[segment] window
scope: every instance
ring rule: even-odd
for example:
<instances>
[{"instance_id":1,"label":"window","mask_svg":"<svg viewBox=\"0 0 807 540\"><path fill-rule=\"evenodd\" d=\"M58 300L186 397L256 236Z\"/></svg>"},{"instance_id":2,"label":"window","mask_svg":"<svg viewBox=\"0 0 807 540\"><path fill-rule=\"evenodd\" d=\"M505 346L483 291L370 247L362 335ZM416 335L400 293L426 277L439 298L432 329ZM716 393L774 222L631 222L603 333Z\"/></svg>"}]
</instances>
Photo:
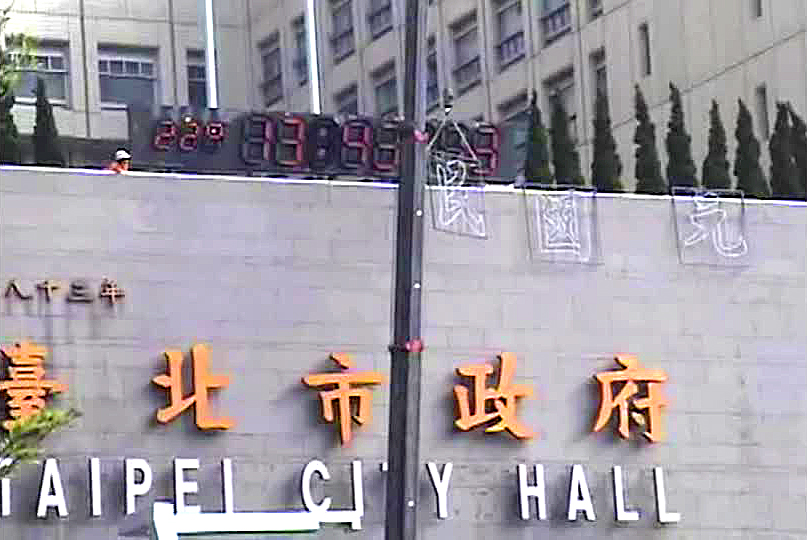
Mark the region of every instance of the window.
<instances>
[{"instance_id":1,"label":"window","mask_svg":"<svg viewBox=\"0 0 807 540\"><path fill-rule=\"evenodd\" d=\"M292 32L294 39L294 51L293 68L298 83L301 87L306 84L308 80L307 42L307 37L305 19L302 14L292 21Z\"/></svg>"},{"instance_id":2,"label":"window","mask_svg":"<svg viewBox=\"0 0 807 540\"><path fill-rule=\"evenodd\" d=\"M608 94L607 79L607 72L605 58L605 52L603 48L591 54L591 62L594 92L593 98L596 99L598 93L602 93L607 99Z\"/></svg>"},{"instance_id":3,"label":"window","mask_svg":"<svg viewBox=\"0 0 807 540\"><path fill-rule=\"evenodd\" d=\"M335 64L351 55L355 49L353 24L352 9L352 2L349 0L332 0L331 6L332 12L332 20L333 32L331 36L331 41Z\"/></svg>"},{"instance_id":4,"label":"window","mask_svg":"<svg viewBox=\"0 0 807 540\"><path fill-rule=\"evenodd\" d=\"M390 62L372 74L373 84L375 89L376 105L376 114L381 117L389 115L396 115L398 111L397 85L394 62Z\"/></svg>"},{"instance_id":5,"label":"window","mask_svg":"<svg viewBox=\"0 0 807 540\"><path fill-rule=\"evenodd\" d=\"M641 61L641 72L643 76L649 76L652 71L649 29L648 23L644 23L639 26L639 34Z\"/></svg>"},{"instance_id":6,"label":"window","mask_svg":"<svg viewBox=\"0 0 807 540\"><path fill-rule=\"evenodd\" d=\"M99 47L99 61L98 66L99 72L100 96L102 104L116 106L132 106L140 108L151 108L155 102L156 86L156 52L144 49L108 47Z\"/></svg>"},{"instance_id":7,"label":"window","mask_svg":"<svg viewBox=\"0 0 807 540\"><path fill-rule=\"evenodd\" d=\"M770 130L768 112L767 90L765 84L758 86L755 91L755 96L758 122L760 133L763 139L767 140L769 136Z\"/></svg>"},{"instance_id":8,"label":"window","mask_svg":"<svg viewBox=\"0 0 807 540\"><path fill-rule=\"evenodd\" d=\"M67 87L68 83L68 72L66 60L66 50L62 47L39 47L30 58L33 64L19 71L19 79L14 89L14 93L17 99L24 102L34 100L38 77L42 78L45 84L46 97L54 104L66 104L68 97ZM10 52L12 61L20 61L22 56L18 53Z\"/></svg>"},{"instance_id":9,"label":"window","mask_svg":"<svg viewBox=\"0 0 807 540\"><path fill-rule=\"evenodd\" d=\"M752 4L752 10L754 17L758 18L762 17L763 13L763 9L762 0L751 0Z\"/></svg>"},{"instance_id":10,"label":"window","mask_svg":"<svg viewBox=\"0 0 807 540\"><path fill-rule=\"evenodd\" d=\"M392 29L392 4L391 0L368 0L369 3L367 16L369 29L372 39L376 39L391 29Z\"/></svg>"},{"instance_id":11,"label":"window","mask_svg":"<svg viewBox=\"0 0 807 540\"><path fill-rule=\"evenodd\" d=\"M499 37L499 43L497 47L499 67L503 69L524 56L525 46L523 27L522 8L520 0L495 0L496 6L496 19Z\"/></svg>"},{"instance_id":12,"label":"window","mask_svg":"<svg viewBox=\"0 0 807 540\"><path fill-rule=\"evenodd\" d=\"M544 44L548 45L566 33L571 30L571 17L570 4L569 0L543 0L543 12L541 18L541 22Z\"/></svg>"},{"instance_id":13,"label":"window","mask_svg":"<svg viewBox=\"0 0 807 540\"><path fill-rule=\"evenodd\" d=\"M439 99L438 65L437 62L436 45L435 36L430 36L427 41L427 62L426 60L427 72L426 105L429 110L438 105Z\"/></svg>"},{"instance_id":14,"label":"window","mask_svg":"<svg viewBox=\"0 0 807 540\"><path fill-rule=\"evenodd\" d=\"M455 52L455 62L454 77L459 95L464 93L479 82L481 78L481 68L476 14L475 12L451 26Z\"/></svg>"},{"instance_id":15,"label":"window","mask_svg":"<svg viewBox=\"0 0 807 540\"><path fill-rule=\"evenodd\" d=\"M576 100L574 81L574 74L572 69L568 69L544 82L545 97L547 97L546 104L546 109L550 118L555 104L555 100L560 100L564 106L568 116L569 122L569 131L573 140L577 143L578 137Z\"/></svg>"},{"instance_id":16,"label":"window","mask_svg":"<svg viewBox=\"0 0 807 540\"><path fill-rule=\"evenodd\" d=\"M194 109L198 111L207 108L206 80L206 72L204 51L196 50L188 50L187 55L187 67L188 87L189 105Z\"/></svg>"},{"instance_id":17,"label":"window","mask_svg":"<svg viewBox=\"0 0 807 540\"><path fill-rule=\"evenodd\" d=\"M280 44L279 41L279 32L276 31L268 38L263 41L259 45L263 76L262 89L264 98L264 102L267 107L272 105L283 98L282 68Z\"/></svg>"},{"instance_id":18,"label":"window","mask_svg":"<svg viewBox=\"0 0 807 540\"><path fill-rule=\"evenodd\" d=\"M498 106L499 114L503 124L507 124L511 126L512 138L512 144L517 157L516 162L518 165L516 172L520 175L524 170L524 158L526 151L529 126L529 101L527 92L523 91L514 97Z\"/></svg>"},{"instance_id":19,"label":"window","mask_svg":"<svg viewBox=\"0 0 807 540\"><path fill-rule=\"evenodd\" d=\"M337 113L345 115L358 115L358 104L357 87L355 83L339 92L334 97Z\"/></svg>"},{"instance_id":20,"label":"window","mask_svg":"<svg viewBox=\"0 0 807 540\"><path fill-rule=\"evenodd\" d=\"M589 0L589 12L591 20L595 19L600 16L603 12L602 0Z\"/></svg>"}]
</instances>

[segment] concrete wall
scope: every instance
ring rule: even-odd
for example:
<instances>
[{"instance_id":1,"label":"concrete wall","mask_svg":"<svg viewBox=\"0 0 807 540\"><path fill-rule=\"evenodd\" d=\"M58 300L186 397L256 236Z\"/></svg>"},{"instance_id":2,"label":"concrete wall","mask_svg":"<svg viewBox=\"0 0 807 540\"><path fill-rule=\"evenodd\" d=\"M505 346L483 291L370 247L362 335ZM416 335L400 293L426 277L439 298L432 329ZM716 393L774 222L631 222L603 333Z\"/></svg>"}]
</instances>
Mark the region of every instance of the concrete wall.
<instances>
[{"instance_id":1,"label":"concrete wall","mask_svg":"<svg viewBox=\"0 0 807 540\"><path fill-rule=\"evenodd\" d=\"M424 465L420 513L422 538L555 538L779 540L807 537L807 207L769 203L746 204L750 264L740 267L683 266L678 259L669 198L599 197L597 211L602 255L597 265L561 265L530 261L523 201L518 192L490 191L487 196L490 240L454 237L427 229L425 253L422 461L454 462L446 520L437 520L435 497ZM355 428L352 447L339 448L336 427L323 422L317 392L300 384L302 375L331 370L329 352L351 352L358 369L387 373L395 189L369 184L280 183L242 179L73 173L1 168L0 173L0 284L16 277L27 290L38 280L86 278L96 288L104 276L118 281L128 296L117 306L67 303L62 288L50 303L0 297L0 344L26 338L48 346L47 373L71 387L58 403L75 405L85 414L74 427L49 439L47 454L58 457L70 516L35 518L42 467L30 466L11 482L11 516L0 518L0 538L34 540L147 538L152 501L173 499L172 458L201 458L200 496L190 498L207 512L221 512L220 459L234 459L236 511L303 509L298 486L303 465L315 457L327 463L335 480L318 484L314 496L331 495L335 506L350 506L349 462L363 460L366 513L362 531L327 525L316 537L383 538L383 474L378 467L386 455L387 385L374 389L372 424ZM646 367L667 371L667 442L652 444L617 438L611 426L604 433L589 433L600 399L591 375L614 368L613 355L635 353ZM518 359L514 382L532 386L535 396L518 401L518 418L539 434L533 441L516 441L508 433L461 432L453 428L455 368L466 363L492 362L500 351L514 352ZM155 422L155 410L167 404L167 393L149 380L165 370L164 349L188 349L197 342L211 345L210 372L230 375L230 387L214 393L214 410L235 418L236 426L227 433L199 433L189 411L165 426ZM519 520L516 464L545 465L549 521ZM146 458L154 470L154 485L130 517L123 512L123 458ZM598 521L565 521L571 465L584 465ZM642 511L638 524L615 523L610 467L624 467L629 505ZM683 515L679 525L656 525L652 472L654 466L664 467L669 508ZM103 517L89 518L87 457L101 457Z\"/></svg>"}]
</instances>

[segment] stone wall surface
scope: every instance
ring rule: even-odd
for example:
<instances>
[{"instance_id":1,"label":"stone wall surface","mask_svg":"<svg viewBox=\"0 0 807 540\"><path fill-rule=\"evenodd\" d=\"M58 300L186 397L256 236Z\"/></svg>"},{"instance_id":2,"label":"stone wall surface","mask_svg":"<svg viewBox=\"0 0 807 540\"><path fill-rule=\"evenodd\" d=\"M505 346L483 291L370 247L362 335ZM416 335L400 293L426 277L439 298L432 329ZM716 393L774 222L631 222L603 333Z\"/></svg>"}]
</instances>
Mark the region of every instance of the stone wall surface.
<instances>
[{"instance_id":1,"label":"stone wall surface","mask_svg":"<svg viewBox=\"0 0 807 540\"><path fill-rule=\"evenodd\" d=\"M678 255L673 205L668 197L599 196L596 202L598 256L589 264L548 263L531 259L523 195L498 189L487 194L488 240L460 237L433 231L427 218L423 290L422 491L419 511L422 538L588 538L676 540L726 539L763 540L807 538L807 206L749 202L744 205L748 254L743 265L683 265ZM314 497L331 496L335 507L351 507L350 461L361 459L366 507L362 531L327 524L313 538L383 538L384 473L378 468L386 455L387 384L373 389L372 422L354 427L351 447L340 448L337 427L323 421L319 396L300 382L306 374L336 370L329 353L351 353L357 371L388 372L396 189L368 184L287 183L249 179L103 174L0 168L0 285L16 278L32 301L0 296L0 345L26 339L47 346L46 375L70 386L54 403L75 405L84 415L72 428L49 439L47 455L58 458L69 516L35 517L43 466L30 466L11 480L11 513L0 518L1 540L108 540L149 538L152 501L174 499L173 458L200 458L199 495L188 498L207 512L222 511L220 460L233 459L236 511L301 510L300 475L306 463L316 458L327 464L334 478L315 482ZM646 443L634 423L629 441L617 437L614 425L591 434L600 398L593 374L617 368L614 355L634 353L645 367L666 371L665 442ZM452 386L470 382L455 372L460 365L488 362L498 371L497 355L506 350L517 357L513 383L531 386L533 397L517 399L517 418L537 434L528 442L479 427L464 433L455 428L456 408ZM230 376L229 387L211 392L211 411L234 418L235 426L223 434L198 431L191 409L166 425L156 422L156 410L167 405L168 393L150 380L166 370L165 349L185 352L186 394L191 390L189 349L198 342L210 345L209 372ZM519 463L545 466L548 519L520 519L516 468ZM151 491L138 499L134 515L124 515L124 458L146 458L155 474ZM95 292L104 277L115 280L127 294L118 304L66 302L70 280L85 278ZM584 466L597 520L566 520L571 467ZM446 520L440 519L425 462L453 463ZM615 522L612 466L623 466L629 508L641 511L638 523ZM653 475L653 466L664 468L668 508L682 515L679 524L657 524ZM102 517L89 517L88 457L101 458ZM33 285L46 278L61 282L50 303Z\"/></svg>"}]
</instances>

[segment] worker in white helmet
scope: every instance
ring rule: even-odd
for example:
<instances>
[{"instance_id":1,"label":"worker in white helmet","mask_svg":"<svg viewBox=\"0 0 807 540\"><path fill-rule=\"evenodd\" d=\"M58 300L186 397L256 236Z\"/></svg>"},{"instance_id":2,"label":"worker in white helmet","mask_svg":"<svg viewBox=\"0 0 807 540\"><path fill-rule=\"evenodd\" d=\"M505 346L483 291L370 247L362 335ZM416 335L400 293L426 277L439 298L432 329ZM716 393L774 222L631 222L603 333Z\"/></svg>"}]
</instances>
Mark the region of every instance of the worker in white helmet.
<instances>
[{"instance_id":1,"label":"worker in white helmet","mask_svg":"<svg viewBox=\"0 0 807 540\"><path fill-rule=\"evenodd\" d=\"M115 153L114 157L114 161L109 165L108 169L116 173L120 173L126 171L130 169L132 155L126 150L120 147Z\"/></svg>"}]
</instances>

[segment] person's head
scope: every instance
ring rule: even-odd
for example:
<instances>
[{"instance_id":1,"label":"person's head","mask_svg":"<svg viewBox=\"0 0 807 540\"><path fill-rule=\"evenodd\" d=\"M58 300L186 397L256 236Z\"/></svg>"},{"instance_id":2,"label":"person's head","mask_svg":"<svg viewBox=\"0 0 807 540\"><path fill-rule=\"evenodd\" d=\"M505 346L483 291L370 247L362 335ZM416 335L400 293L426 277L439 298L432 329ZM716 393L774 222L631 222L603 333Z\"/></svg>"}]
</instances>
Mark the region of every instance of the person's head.
<instances>
[{"instance_id":1,"label":"person's head","mask_svg":"<svg viewBox=\"0 0 807 540\"><path fill-rule=\"evenodd\" d=\"M122 169L127 170L129 169L131 162L131 154L123 148L119 148L115 154L114 159Z\"/></svg>"}]
</instances>

